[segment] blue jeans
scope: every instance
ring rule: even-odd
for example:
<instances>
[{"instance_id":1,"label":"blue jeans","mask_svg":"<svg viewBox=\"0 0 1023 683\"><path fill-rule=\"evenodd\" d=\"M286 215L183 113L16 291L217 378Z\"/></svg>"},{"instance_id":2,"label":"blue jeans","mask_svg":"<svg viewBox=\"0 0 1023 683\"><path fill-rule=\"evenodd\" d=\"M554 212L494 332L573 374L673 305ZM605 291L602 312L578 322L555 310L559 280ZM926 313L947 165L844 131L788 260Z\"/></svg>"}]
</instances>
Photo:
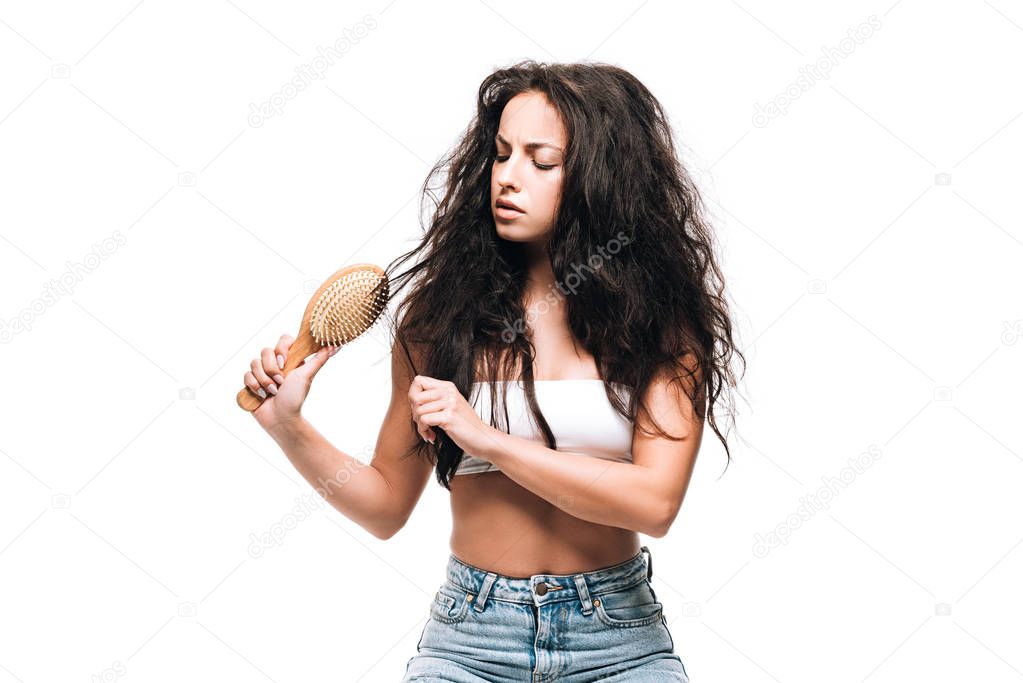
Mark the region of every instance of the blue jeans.
<instances>
[{"instance_id":1,"label":"blue jeans","mask_svg":"<svg viewBox=\"0 0 1023 683\"><path fill-rule=\"evenodd\" d=\"M671 681L689 683L681 658L674 651L673 639L651 583L652 567L649 549L645 545L637 555L625 562L593 571L567 575L540 574L524 578L507 577L462 562L451 553L447 565L447 578L433 597L429 615L414 656L409 659L402 682L509 683L558 681L562 683Z\"/></svg>"}]
</instances>

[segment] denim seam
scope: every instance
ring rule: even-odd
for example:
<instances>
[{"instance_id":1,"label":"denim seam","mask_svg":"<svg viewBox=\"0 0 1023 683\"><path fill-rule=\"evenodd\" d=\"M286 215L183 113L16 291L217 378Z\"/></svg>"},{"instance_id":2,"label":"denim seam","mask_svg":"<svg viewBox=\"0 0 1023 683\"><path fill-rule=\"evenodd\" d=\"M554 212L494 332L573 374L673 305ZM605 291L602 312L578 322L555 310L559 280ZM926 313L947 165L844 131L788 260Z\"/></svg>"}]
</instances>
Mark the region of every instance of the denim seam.
<instances>
[{"instance_id":1,"label":"denim seam","mask_svg":"<svg viewBox=\"0 0 1023 683\"><path fill-rule=\"evenodd\" d=\"M615 628L633 628L651 625L659 621L663 621L663 605L660 606L655 613L646 617L640 617L635 619L623 620L616 620L605 612L602 603L594 608L599 620L606 625Z\"/></svg>"},{"instance_id":2,"label":"denim seam","mask_svg":"<svg viewBox=\"0 0 1023 683\"><path fill-rule=\"evenodd\" d=\"M543 574L542 576L552 577L569 578L573 577L578 574L586 576L603 573L616 570L633 563L640 563L642 557L644 553L645 545L636 555L619 563L605 567L585 572L578 572L567 574ZM488 570L464 562L456 557L452 554L450 558L454 563L474 572L482 574L488 573ZM506 579L518 581L527 580L532 577L513 577L494 572L498 579ZM648 548L645 552L649 553Z\"/></svg>"},{"instance_id":3,"label":"denim seam","mask_svg":"<svg viewBox=\"0 0 1023 683\"><path fill-rule=\"evenodd\" d=\"M591 594L598 597L604 595L630 590L644 583L648 580L644 577L630 584L623 586L614 586L600 590L599 592L591 590Z\"/></svg>"},{"instance_id":4,"label":"denim seam","mask_svg":"<svg viewBox=\"0 0 1023 683\"><path fill-rule=\"evenodd\" d=\"M459 601L438 591L431 604L431 610L436 606L437 610L435 614L432 610L429 617L443 623L451 625L463 621L468 616L469 602L464 599ZM450 600L452 604L449 605L446 601L438 602L437 596ZM457 607L459 608L454 616L450 615L450 611Z\"/></svg>"},{"instance_id":5,"label":"denim seam","mask_svg":"<svg viewBox=\"0 0 1023 683\"><path fill-rule=\"evenodd\" d=\"M608 588L603 588L600 592L601 595L631 589L649 580L645 576L631 583L623 585L613 584ZM498 600L504 602L523 604L532 604L532 600L516 600L498 597L495 596L492 588L488 595L488 600ZM467 593L476 595L480 589L473 588L469 588L449 578L451 585ZM558 597L547 602L559 602L567 600L578 599L577 593L574 597ZM591 596L598 594L591 589Z\"/></svg>"}]
</instances>

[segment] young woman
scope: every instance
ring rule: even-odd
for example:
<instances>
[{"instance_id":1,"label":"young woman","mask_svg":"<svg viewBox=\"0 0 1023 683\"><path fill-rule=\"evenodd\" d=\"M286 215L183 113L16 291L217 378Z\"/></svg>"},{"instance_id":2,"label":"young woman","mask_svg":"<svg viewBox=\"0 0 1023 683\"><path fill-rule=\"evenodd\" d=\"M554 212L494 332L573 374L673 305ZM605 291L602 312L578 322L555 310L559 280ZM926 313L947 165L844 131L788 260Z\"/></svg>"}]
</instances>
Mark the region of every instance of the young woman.
<instances>
[{"instance_id":1,"label":"young woman","mask_svg":"<svg viewBox=\"0 0 1023 683\"><path fill-rule=\"evenodd\" d=\"M446 187L421 244L387 267L393 295L411 281L416 284L397 308L390 403L369 468L329 444L299 413L312 379L330 354L321 350L283 380L279 372L292 340L287 335L253 362L244 383L267 399L254 415L311 485L344 468L359 470L344 486L327 493L332 506L383 540L392 537L407 521L432 473L450 491L453 523L446 579L434 595L429 618L402 680L488 683L498 681L688 681L652 583L651 555L638 534L661 538L667 533L681 506L694 466L706 418L731 457L713 410L736 380L730 361L736 355L722 278L697 190L678 159L669 122L655 97L627 70L603 64L540 64L528 61L492 73L479 87L478 114L455 149L432 169L422 191L441 168L448 169ZM399 274L396 267L418 254L413 266Z\"/></svg>"}]
</instances>

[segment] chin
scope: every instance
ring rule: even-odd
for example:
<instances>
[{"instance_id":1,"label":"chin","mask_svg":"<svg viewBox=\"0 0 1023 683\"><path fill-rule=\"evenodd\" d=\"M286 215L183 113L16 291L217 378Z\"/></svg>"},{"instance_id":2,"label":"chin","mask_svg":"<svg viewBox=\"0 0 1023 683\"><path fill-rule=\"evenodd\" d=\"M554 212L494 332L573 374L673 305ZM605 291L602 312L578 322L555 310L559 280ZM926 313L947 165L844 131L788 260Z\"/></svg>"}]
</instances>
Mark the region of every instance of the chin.
<instances>
[{"instance_id":1,"label":"chin","mask_svg":"<svg viewBox=\"0 0 1023 683\"><path fill-rule=\"evenodd\" d=\"M506 241L524 243L537 242L542 241L549 236L550 229L545 230L537 229L530 225L523 224L518 221L503 221L494 216L493 218L497 235Z\"/></svg>"},{"instance_id":2,"label":"chin","mask_svg":"<svg viewBox=\"0 0 1023 683\"><path fill-rule=\"evenodd\" d=\"M528 242L533 241L538 237L532 231L516 226L502 225L499 221L496 225L496 231L499 236L507 241L518 242Z\"/></svg>"}]
</instances>

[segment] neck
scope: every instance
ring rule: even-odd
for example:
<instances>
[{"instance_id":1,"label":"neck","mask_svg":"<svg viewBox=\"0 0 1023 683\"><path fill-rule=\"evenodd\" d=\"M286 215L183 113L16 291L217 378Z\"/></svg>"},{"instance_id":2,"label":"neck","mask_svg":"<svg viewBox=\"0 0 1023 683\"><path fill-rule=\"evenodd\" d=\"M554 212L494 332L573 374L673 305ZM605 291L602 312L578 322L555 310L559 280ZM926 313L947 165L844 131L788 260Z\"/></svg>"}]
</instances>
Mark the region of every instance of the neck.
<instances>
[{"instance_id":1,"label":"neck","mask_svg":"<svg viewBox=\"0 0 1023 683\"><path fill-rule=\"evenodd\" d=\"M543 298L554 286L556 281L549 257L546 252L546 242L531 242L523 244L523 253L526 269L526 284L525 291L527 299Z\"/></svg>"}]
</instances>

